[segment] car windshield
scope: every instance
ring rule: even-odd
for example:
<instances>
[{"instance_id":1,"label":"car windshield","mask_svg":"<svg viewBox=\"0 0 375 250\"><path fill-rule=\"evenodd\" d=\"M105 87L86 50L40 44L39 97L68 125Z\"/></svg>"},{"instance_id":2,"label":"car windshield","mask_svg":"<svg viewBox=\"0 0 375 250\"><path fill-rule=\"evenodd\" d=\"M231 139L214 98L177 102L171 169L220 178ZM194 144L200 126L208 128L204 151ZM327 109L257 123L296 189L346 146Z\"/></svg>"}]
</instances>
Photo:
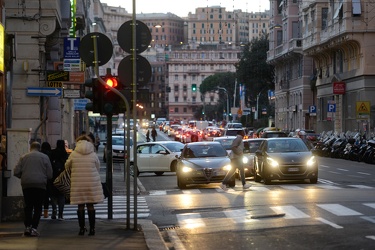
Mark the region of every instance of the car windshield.
<instances>
[{"instance_id":1,"label":"car windshield","mask_svg":"<svg viewBox=\"0 0 375 250\"><path fill-rule=\"evenodd\" d=\"M112 137L112 145L124 145L124 137ZM131 137L130 139L130 146L134 145L133 144L133 141ZM126 138L125 139L126 141Z\"/></svg>"},{"instance_id":2,"label":"car windshield","mask_svg":"<svg viewBox=\"0 0 375 250\"><path fill-rule=\"evenodd\" d=\"M184 156L186 158L193 158L212 157L223 157L227 156L227 153L225 149L219 144L207 144L205 145L192 145L189 147L185 149Z\"/></svg>"},{"instance_id":3,"label":"car windshield","mask_svg":"<svg viewBox=\"0 0 375 250\"><path fill-rule=\"evenodd\" d=\"M298 139L299 140L272 140L268 141L267 150L267 152L272 153L292 152L308 152L309 150L306 145L303 141Z\"/></svg>"},{"instance_id":4,"label":"car windshield","mask_svg":"<svg viewBox=\"0 0 375 250\"><path fill-rule=\"evenodd\" d=\"M171 151L174 152L181 152L183 148L185 145L181 143L165 143L167 144L162 144L166 147Z\"/></svg>"},{"instance_id":5,"label":"car windshield","mask_svg":"<svg viewBox=\"0 0 375 250\"><path fill-rule=\"evenodd\" d=\"M232 143L234 139L234 138L232 139L224 139L216 140L214 141L218 141L226 150L230 150L231 148Z\"/></svg>"},{"instance_id":6,"label":"car windshield","mask_svg":"<svg viewBox=\"0 0 375 250\"><path fill-rule=\"evenodd\" d=\"M244 144L244 153L255 153L255 152L259 147L262 141L258 140L254 141L245 141Z\"/></svg>"}]
</instances>

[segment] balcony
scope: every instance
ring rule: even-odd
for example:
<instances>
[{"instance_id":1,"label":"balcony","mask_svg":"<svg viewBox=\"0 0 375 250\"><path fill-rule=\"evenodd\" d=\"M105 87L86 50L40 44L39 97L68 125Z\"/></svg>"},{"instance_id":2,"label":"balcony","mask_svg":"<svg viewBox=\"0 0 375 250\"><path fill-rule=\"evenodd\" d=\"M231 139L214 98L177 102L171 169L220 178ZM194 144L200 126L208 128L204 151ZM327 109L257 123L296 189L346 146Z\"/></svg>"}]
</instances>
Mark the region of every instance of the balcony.
<instances>
[{"instance_id":1,"label":"balcony","mask_svg":"<svg viewBox=\"0 0 375 250\"><path fill-rule=\"evenodd\" d=\"M298 38L294 38L289 41L289 47L288 52L291 52L298 53L302 54L302 39Z\"/></svg>"},{"instance_id":2,"label":"balcony","mask_svg":"<svg viewBox=\"0 0 375 250\"><path fill-rule=\"evenodd\" d=\"M289 81L281 81L279 84L279 89L283 92L288 92L289 90L289 85L290 87Z\"/></svg>"}]
</instances>

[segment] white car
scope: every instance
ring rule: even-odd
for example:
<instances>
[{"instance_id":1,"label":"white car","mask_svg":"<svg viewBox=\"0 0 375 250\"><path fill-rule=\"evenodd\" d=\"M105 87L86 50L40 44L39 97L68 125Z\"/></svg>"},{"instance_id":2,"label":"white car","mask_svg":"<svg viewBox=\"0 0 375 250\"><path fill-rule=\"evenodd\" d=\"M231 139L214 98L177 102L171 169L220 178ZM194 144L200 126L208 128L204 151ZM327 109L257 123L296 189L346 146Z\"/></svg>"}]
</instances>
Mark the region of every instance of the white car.
<instances>
[{"instance_id":1,"label":"white car","mask_svg":"<svg viewBox=\"0 0 375 250\"><path fill-rule=\"evenodd\" d=\"M184 147L184 143L173 141L157 141L153 142L139 143L136 148L137 152L137 170L138 174L146 172L154 172L157 176L163 175L164 172L176 172L177 157L180 156L181 152ZM130 159L130 174L134 177L134 163L133 152L131 152ZM133 151L133 148L130 150Z\"/></svg>"},{"instance_id":2,"label":"white car","mask_svg":"<svg viewBox=\"0 0 375 250\"><path fill-rule=\"evenodd\" d=\"M125 151L124 145L126 142L126 137L124 141L124 136L122 135L112 135L112 156L113 160L121 160L123 161L125 157ZM107 144L108 143L104 142L104 146L103 161L106 162L107 156ZM130 136L130 147L134 146L133 145L133 140Z\"/></svg>"}]
</instances>

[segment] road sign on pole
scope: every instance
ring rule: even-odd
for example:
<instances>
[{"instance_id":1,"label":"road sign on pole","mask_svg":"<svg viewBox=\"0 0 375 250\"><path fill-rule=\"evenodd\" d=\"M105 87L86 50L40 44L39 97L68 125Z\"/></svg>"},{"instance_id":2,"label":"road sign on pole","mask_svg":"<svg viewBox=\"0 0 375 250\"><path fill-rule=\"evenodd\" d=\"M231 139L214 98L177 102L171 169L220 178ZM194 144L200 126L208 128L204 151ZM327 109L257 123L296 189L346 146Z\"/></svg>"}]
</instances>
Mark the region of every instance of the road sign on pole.
<instances>
[{"instance_id":1,"label":"road sign on pole","mask_svg":"<svg viewBox=\"0 0 375 250\"><path fill-rule=\"evenodd\" d=\"M27 95L30 96L54 96L58 97L62 95L62 88L52 88L34 87L28 87L27 90Z\"/></svg>"}]
</instances>

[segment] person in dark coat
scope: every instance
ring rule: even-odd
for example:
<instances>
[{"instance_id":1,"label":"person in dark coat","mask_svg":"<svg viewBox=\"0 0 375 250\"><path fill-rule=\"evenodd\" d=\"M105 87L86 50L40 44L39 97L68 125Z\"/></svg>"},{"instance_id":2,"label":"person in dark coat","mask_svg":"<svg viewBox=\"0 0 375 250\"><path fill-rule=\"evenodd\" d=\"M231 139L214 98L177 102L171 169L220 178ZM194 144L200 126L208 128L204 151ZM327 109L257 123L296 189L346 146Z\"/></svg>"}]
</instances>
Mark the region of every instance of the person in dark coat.
<instances>
[{"instance_id":1,"label":"person in dark coat","mask_svg":"<svg viewBox=\"0 0 375 250\"><path fill-rule=\"evenodd\" d=\"M150 142L150 132L151 131L147 130L146 137L146 141L149 142Z\"/></svg>"},{"instance_id":2,"label":"person in dark coat","mask_svg":"<svg viewBox=\"0 0 375 250\"><path fill-rule=\"evenodd\" d=\"M156 127L153 127L151 132L151 136L154 142L155 141L156 141L157 132L155 128Z\"/></svg>"},{"instance_id":3,"label":"person in dark coat","mask_svg":"<svg viewBox=\"0 0 375 250\"><path fill-rule=\"evenodd\" d=\"M51 163L47 155L40 152L41 146L39 142L33 142L30 147L30 152L22 156L19 160L13 171L13 175L21 179L21 183L24 199L24 211L25 215L24 222L25 228L24 235L37 237L40 233L37 230L42 212L42 208L46 192L47 180L52 178L52 170Z\"/></svg>"},{"instance_id":4,"label":"person in dark coat","mask_svg":"<svg viewBox=\"0 0 375 250\"><path fill-rule=\"evenodd\" d=\"M65 163L68 158L68 154L65 148L65 141L63 140L57 140L56 147L51 153L51 159L53 171L53 177L52 181L53 181L62 173L65 168ZM56 219L57 211L57 205L58 207L58 218L59 220L63 220L63 214L65 202L65 198L64 194L63 194L57 190L57 188L53 186L52 191L51 199L52 209L53 207L52 215L51 219Z\"/></svg>"}]
</instances>

